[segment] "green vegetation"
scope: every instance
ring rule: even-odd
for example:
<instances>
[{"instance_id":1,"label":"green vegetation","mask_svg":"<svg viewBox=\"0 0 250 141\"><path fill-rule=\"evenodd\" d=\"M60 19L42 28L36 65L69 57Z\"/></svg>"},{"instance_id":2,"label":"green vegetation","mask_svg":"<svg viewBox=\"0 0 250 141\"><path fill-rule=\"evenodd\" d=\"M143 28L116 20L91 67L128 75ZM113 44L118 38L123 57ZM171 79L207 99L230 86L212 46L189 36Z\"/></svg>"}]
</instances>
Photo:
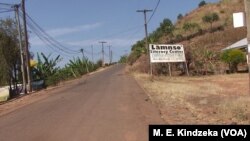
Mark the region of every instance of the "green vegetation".
<instances>
[{"instance_id":1,"label":"green vegetation","mask_svg":"<svg viewBox=\"0 0 250 141\"><path fill-rule=\"evenodd\" d=\"M119 63L127 63L128 56L126 55L124 55L120 57Z\"/></svg>"},{"instance_id":2,"label":"green vegetation","mask_svg":"<svg viewBox=\"0 0 250 141\"><path fill-rule=\"evenodd\" d=\"M186 23L184 23L183 28L184 31L186 32L190 31L188 32L192 32L196 31L196 32L200 30L200 26L196 23L188 22Z\"/></svg>"},{"instance_id":3,"label":"green vegetation","mask_svg":"<svg viewBox=\"0 0 250 141\"><path fill-rule=\"evenodd\" d=\"M205 2L204 0L200 2L198 6L201 7L206 5L207 4L206 1Z\"/></svg>"},{"instance_id":4,"label":"green vegetation","mask_svg":"<svg viewBox=\"0 0 250 141\"><path fill-rule=\"evenodd\" d=\"M19 44L17 27L15 21L12 19L7 19L3 20L0 20L0 67L0 86L4 86L8 85L12 87L10 87L10 99L20 94L20 87L17 87L17 84L22 84L21 60L20 49ZM32 67L32 75L33 81L37 81L44 80L45 82L45 86L57 85L59 83L63 81L80 77L83 75L96 70L97 68L101 67L102 62L99 61L95 64L84 57L82 58L74 58L67 64L63 68L59 67L58 63L59 63L64 59L59 55L54 58L50 55L46 56L46 55L42 53L38 54L37 52L38 61L36 65Z\"/></svg>"},{"instance_id":5,"label":"green vegetation","mask_svg":"<svg viewBox=\"0 0 250 141\"><path fill-rule=\"evenodd\" d=\"M192 11L183 16L180 13L177 18L178 19L174 25L170 19L166 18L161 22L158 28L151 33L149 35L148 39L149 43L164 44L183 44L185 49L186 57L189 70L191 75L199 75L216 74L220 74L225 72L225 62L220 59L221 50L231 44L245 37L246 35L246 29L242 28L234 29L232 26L232 13L236 11L244 11L244 3L240 0L233 0L225 2L227 0L224 0L217 3L212 4L212 3L207 4L204 0L199 4L199 8ZM145 72L145 70L140 68L147 68L148 55L146 55L145 38L133 45L131 53L128 57L128 64L132 65L132 70L136 70L140 71ZM168 73L168 64L156 64L153 70L154 74L164 74ZM172 69L175 74L183 74L183 66L181 63L177 63L172 65Z\"/></svg>"},{"instance_id":6,"label":"green vegetation","mask_svg":"<svg viewBox=\"0 0 250 141\"><path fill-rule=\"evenodd\" d=\"M177 17L178 20L181 20L183 17L182 13L181 15L180 13Z\"/></svg>"},{"instance_id":7,"label":"green vegetation","mask_svg":"<svg viewBox=\"0 0 250 141\"><path fill-rule=\"evenodd\" d=\"M216 13L210 13L206 14L206 15L202 17L203 22L205 23L209 23L210 24L210 28L212 32L213 27L213 23L219 20L220 19L218 14Z\"/></svg>"},{"instance_id":8,"label":"green vegetation","mask_svg":"<svg viewBox=\"0 0 250 141\"><path fill-rule=\"evenodd\" d=\"M221 60L228 64L229 70L232 74L233 73L238 71L238 64L241 63L245 62L246 60L245 54L240 50L234 49L232 50L228 50L224 51L221 55Z\"/></svg>"},{"instance_id":9,"label":"green vegetation","mask_svg":"<svg viewBox=\"0 0 250 141\"><path fill-rule=\"evenodd\" d=\"M55 77L58 72L61 69L56 65L63 59L59 57L61 56L59 55L55 58L57 59L50 59L51 55L45 56L42 52L41 55L43 59L43 60L41 59L39 54L37 54L38 58L38 62L37 69L40 73L42 78L45 79L45 84L46 86L51 85L55 85L57 80L56 79Z\"/></svg>"},{"instance_id":10,"label":"green vegetation","mask_svg":"<svg viewBox=\"0 0 250 141\"><path fill-rule=\"evenodd\" d=\"M159 41L159 40L162 36L166 36L170 39L174 37L174 35L173 33L175 29L175 27L170 19L164 19L160 24L160 25L154 32L150 34L148 38L149 38L149 43L155 43ZM135 44L132 47L132 51L130 55L128 57L128 62L131 66L143 53L144 55L147 51L147 48L145 46L145 39L144 39L140 41L139 41Z\"/></svg>"},{"instance_id":11,"label":"green vegetation","mask_svg":"<svg viewBox=\"0 0 250 141\"><path fill-rule=\"evenodd\" d=\"M21 72L20 65L20 56L18 42L18 34L15 23L12 19L8 19L4 20L0 20L0 67L0 86L3 85L7 85L12 86L14 87L10 87L10 97L14 97L18 92L13 90L17 90L17 83L21 82L20 77Z\"/></svg>"},{"instance_id":12,"label":"green vegetation","mask_svg":"<svg viewBox=\"0 0 250 141\"><path fill-rule=\"evenodd\" d=\"M60 61L62 61L62 58L59 56L58 55L55 59L51 58L51 55L46 56L42 53L41 52L42 60L39 54L37 55L38 57L38 63L36 69L37 67L38 72L40 72L41 78L45 80L45 86L57 85L59 83L63 81L75 78L78 78L87 73L94 71L101 66L98 62L98 64L95 64L89 61L88 59L84 58L80 59L79 57L77 58L73 58L73 59L69 61L69 63L64 66L66 67L61 68L57 66Z\"/></svg>"}]
</instances>

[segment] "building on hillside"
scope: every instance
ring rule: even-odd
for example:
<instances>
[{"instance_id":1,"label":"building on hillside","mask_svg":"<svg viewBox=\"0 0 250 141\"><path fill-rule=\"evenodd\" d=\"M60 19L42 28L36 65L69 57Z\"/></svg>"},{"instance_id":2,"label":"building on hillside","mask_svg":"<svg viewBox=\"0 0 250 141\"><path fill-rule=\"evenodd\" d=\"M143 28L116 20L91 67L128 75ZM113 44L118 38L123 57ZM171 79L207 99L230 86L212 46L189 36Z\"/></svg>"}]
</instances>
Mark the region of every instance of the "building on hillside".
<instances>
[{"instance_id":1,"label":"building on hillside","mask_svg":"<svg viewBox=\"0 0 250 141\"><path fill-rule=\"evenodd\" d=\"M221 50L223 51L231 49L240 49L246 51L247 47L247 38L245 38L241 40Z\"/></svg>"}]
</instances>

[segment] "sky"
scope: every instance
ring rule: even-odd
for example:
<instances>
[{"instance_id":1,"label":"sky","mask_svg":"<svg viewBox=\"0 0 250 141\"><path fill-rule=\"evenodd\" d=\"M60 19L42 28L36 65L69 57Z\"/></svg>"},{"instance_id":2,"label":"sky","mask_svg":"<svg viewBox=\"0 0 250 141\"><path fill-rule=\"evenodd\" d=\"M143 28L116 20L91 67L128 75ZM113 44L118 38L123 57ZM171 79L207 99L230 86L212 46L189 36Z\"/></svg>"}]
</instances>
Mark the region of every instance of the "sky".
<instances>
[{"instance_id":1,"label":"sky","mask_svg":"<svg viewBox=\"0 0 250 141\"><path fill-rule=\"evenodd\" d=\"M42 52L47 55L51 54L51 58L60 55L63 59L60 63L61 66L65 65L70 59L83 56L79 51L83 48L85 56L92 60L92 47L94 54L94 62L102 58L101 51L102 45L98 42L103 41L108 42L104 44L105 56L105 62L109 61L109 45L113 53L113 61L118 61L122 55L130 54L131 46L139 40L143 39L145 35L144 26L144 20L143 13L137 12L137 10L148 9L154 10L159 0L26 0L26 11L29 16L36 23L48 34L67 49L57 49L46 44L36 36L35 31L28 26L30 47L30 51L36 54ZM148 31L149 33L155 30L160 24L164 18L168 18L175 22L179 14L184 15L197 7L201 0L160 0L159 5L154 15L148 25ZM9 17L14 18L14 12L10 12L6 13L0 13L0 20ZM21 0L1 0L0 3L17 4L21 2ZM220 0L206 0L206 2L217 2ZM148 20L152 13L150 11L147 15Z\"/></svg>"}]
</instances>

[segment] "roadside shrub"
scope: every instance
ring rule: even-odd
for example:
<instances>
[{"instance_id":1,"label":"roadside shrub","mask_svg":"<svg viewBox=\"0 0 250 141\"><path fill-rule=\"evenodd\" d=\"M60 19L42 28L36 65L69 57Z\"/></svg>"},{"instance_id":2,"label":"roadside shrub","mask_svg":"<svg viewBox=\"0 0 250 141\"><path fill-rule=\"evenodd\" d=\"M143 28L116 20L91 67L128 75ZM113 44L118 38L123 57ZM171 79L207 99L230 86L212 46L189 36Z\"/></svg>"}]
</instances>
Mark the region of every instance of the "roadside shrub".
<instances>
[{"instance_id":1,"label":"roadside shrub","mask_svg":"<svg viewBox=\"0 0 250 141\"><path fill-rule=\"evenodd\" d=\"M45 80L45 87L51 86L55 86L58 85L61 80L61 75L60 77L59 73L55 73L57 74L54 74L50 76L48 76Z\"/></svg>"},{"instance_id":2,"label":"roadside shrub","mask_svg":"<svg viewBox=\"0 0 250 141\"><path fill-rule=\"evenodd\" d=\"M178 41L182 41L184 38L181 34L177 34L176 37L177 42Z\"/></svg>"},{"instance_id":3,"label":"roadside shrub","mask_svg":"<svg viewBox=\"0 0 250 141\"><path fill-rule=\"evenodd\" d=\"M123 63L123 64L127 63L128 56L126 55L124 55L120 57L119 63Z\"/></svg>"},{"instance_id":4,"label":"roadside shrub","mask_svg":"<svg viewBox=\"0 0 250 141\"><path fill-rule=\"evenodd\" d=\"M208 49L208 48L202 45L201 45L197 47L192 49L192 53L191 57L193 65L194 70L194 74L197 75L203 75L214 74L215 72L215 65L216 63L219 59L219 57L217 53Z\"/></svg>"},{"instance_id":5,"label":"roadside shrub","mask_svg":"<svg viewBox=\"0 0 250 141\"><path fill-rule=\"evenodd\" d=\"M103 62L100 58L100 60L98 60L95 66L95 68L99 68L102 67Z\"/></svg>"},{"instance_id":6,"label":"roadside shrub","mask_svg":"<svg viewBox=\"0 0 250 141\"><path fill-rule=\"evenodd\" d=\"M231 49L233 50L228 50L224 51L221 55L221 60L226 63L228 64L229 69L230 73L233 73L238 71L238 64L242 63L246 61L245 55L241 50L235 49Z\"/></svg>"}]
</instances>

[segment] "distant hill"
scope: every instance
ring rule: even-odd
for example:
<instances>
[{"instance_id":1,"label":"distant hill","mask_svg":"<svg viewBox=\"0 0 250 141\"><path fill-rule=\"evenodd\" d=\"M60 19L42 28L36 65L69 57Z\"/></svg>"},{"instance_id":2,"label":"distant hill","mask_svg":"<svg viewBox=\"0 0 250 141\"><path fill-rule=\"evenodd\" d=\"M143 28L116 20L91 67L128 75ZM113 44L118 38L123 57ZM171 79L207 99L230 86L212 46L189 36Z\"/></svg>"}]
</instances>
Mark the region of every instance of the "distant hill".
<instances>
[{"instance_id":1,"label":"distant hill","mask_svg":"<svg viewBox=\"0 0 250 141\"><path fill-rule=\"evenodd\" d=\"M188 13L184 16L179 17L178 21L176 23L172 23L168 18L164 19L159 28L149 35L149 43L174 43L183 44L185 48L188 61L190 69L194 72L207 70L214 73L218 73L224 69L223 63L220 60L220 54L222 49L243 38L246 37L246 28L233 28L233 18L232 16L234 12L244 12L244 0L222 0L217 3L209 3L201 7L197 6L198 8ZM130 64L133 64L139 68L136 69L147 68L147 64L145 64L147 56L143 55L145 52L144 39L140 40L132 48L132 52L129 57L128 60ZM203 18L210 15L215 15L219 18L213 22L206 22L207 19ZM163 68L159 65L154 69L157 69L153 72L160 72ZM139 62L144 62L143 64ZM139 59L140 61L136 60Z\"/></svg>"}]
</instances>

